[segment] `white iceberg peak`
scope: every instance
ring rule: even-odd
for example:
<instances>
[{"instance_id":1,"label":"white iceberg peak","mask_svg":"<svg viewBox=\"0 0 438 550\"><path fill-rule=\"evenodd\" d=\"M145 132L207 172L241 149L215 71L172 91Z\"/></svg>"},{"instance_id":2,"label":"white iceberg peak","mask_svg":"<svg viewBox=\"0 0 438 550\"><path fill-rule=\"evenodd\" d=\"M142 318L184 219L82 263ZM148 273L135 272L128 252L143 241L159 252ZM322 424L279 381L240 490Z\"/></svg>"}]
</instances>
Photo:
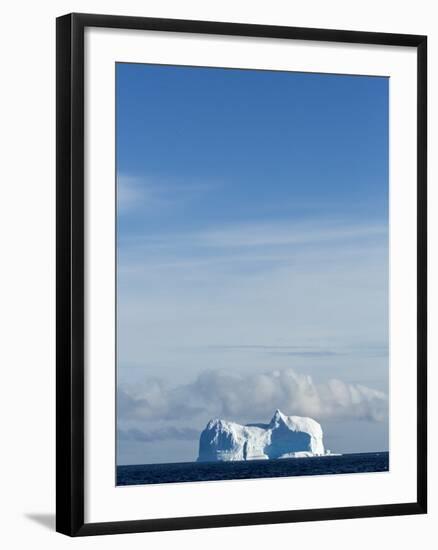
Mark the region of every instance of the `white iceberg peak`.
<instances>
[{"instance_id":1,"label":"white iceberg peak","mask_svg":"<svg viewBox=\"0 0 438 550\"><path fill-rule=\"evenodd\" d=\"M281 409L276 409L276 410L271 420L270 425L273 425L277 424L281 422L285 423L286 421L286 415L283 414L280 410Z\"/></svg>"}]
</instances>

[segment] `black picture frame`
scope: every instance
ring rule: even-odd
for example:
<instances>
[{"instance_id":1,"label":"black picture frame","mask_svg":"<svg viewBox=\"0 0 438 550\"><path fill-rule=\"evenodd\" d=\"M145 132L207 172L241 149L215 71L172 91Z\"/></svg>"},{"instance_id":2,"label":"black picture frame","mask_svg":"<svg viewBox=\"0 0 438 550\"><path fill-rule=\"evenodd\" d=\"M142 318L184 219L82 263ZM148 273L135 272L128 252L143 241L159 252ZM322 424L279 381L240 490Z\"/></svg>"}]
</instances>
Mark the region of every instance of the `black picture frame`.
<instances>
[{"instance_id":1,"label":"black picture frame","mask_svg":"<svg viewBox=\"0 0 438 550\"><path fill-rule=\"evenodd\" d=\"M56 433L57 437L56 450L56 530L70 536L77 536L250 525L413 514L422 514L427 512L427 320L427 191L426 187L427 145L427 36L243 24L72 13L58 18L56 51L57 61L56 99L57 137L56 163L57 193L57 258L56 393ZM417 52L417 213L418 217L417 268L417 404L418 410L417 461L417 498L415 502L395 504L190 517L167 518L99 523L84 523L84 237L84 31L85 27L99 27L147 30L300 40L402 46L415 48Z\"/></svg>"}]
</instances>

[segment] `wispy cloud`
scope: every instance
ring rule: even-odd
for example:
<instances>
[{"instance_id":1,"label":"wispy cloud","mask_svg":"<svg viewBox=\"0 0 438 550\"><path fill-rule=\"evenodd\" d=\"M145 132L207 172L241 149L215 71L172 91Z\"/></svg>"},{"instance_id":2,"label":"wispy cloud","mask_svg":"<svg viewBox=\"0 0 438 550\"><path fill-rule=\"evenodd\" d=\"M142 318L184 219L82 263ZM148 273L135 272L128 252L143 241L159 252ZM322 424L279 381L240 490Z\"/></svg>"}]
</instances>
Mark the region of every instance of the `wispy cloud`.
<instances>
[{"instance_id":1,"label":"wispy cloud","mask_svg":"<svg viewBox=\"0 0 438 550\"><path fill-rule=\"evenodd\" d=\"M339 355L341 352L325 349L320 349L309 347L296 346L278 345L217 345L215 346L207 346L212 349L227 351L252 351L278 355L302 357L330 357Z\"/></svg>"},{"instance_id":2,"label":"wispy cloud","mask_svg":"<svg viewBox=\"0 0 438 550\"><path fill-rule=\"evenodd\" d=\"M313 244L323 245L340 243L344 245L353 244L364 241L385 238L388 234L387 227L382 224L370 224L344 223L328 220L315 220L304 222L263 222L239 224L227 223L217 227L205 227L195 231L174 233L163 235L137 235L125 238L123 242L125 246L144 247L151 250L155 249L165 253L166 249L171 252L177 249L190 247L193 251L198 248L203 250L210 249L217 254L223 249L239 250L250 249L258 249L259 258L271 258L273 254L278 254L278 249Z\"/></svg>"},{"instance_id":3,"label":"wispy cloud","mask_svg":"<svg viewBox=\"0 0 438 550\"><path fill-rule=\"evenodd\" d=\"M348 268L354 264L363 265L363 270L384 269L388 244L386 227L378 225L340 224L320 221L312 223L296 223L225 225L220 228L205 228L193 231L160 235L128 237L119 241L119 275L133 276L144 280L156 274L166 277L170 273L176 278L197 280L201 278L215 281L216 277L226 274L237 277L243 273L252 277L260 273L271 273L280 268L292 268L295 273L307 271L312 277L322 270L338 270L340 281L348 263Z\"/></svg>"},{"instance_id":4,"label":"wispy cloud","mask_svg":"<svg viewBox=\"0 0 438 550\"><path fill-rule=\"evenodd\" d=\"M314 350L312 351L274 351L268 352L271 354L288 356L293 357L316 357L320 358L327 357L331 357L341 355L337 352L328 350Z\"/></svg>"},{"instance_id":5,"label":"wispy cloud","mask_svg":"<svg viewBox=\"0 0 438 550\"><path fill-rule=\"evenodd\" d=\"M147 209L165 205L167 201L147 179L142 179L125 175L119 175L117 178L117 200L118 214L124 214L136 208Z\"/></svg>"},{"instance_id":6,"label":"wispy cloud","mask_svg":"<svg viewBox=\"0 0 438 550\"><path fill-rule=\"evenodd\" d=\"M387 291L388 277L387 254L387 231L383 226L325 223L321 221L314 224L311 236L307 235L307 223L272 224L269 239L272 244L235 247L231 235L236 235L236 242L247 242L248 230L240 238L234 225L226 231L228 247L208 245L210 230L193 231L149 240L143 237L124 243L119 255L118 286L119 349L125 363L144 364L146 356L149 365L159 362L169 368L192 373L201 367L199 353L181 355L168 349L170 341L173 347L199 348L208 344L238 344L234 347L222 347L220 353L228 353L227 364L240 369L251 362L250 353L259 355L257 366L262 366L261 355L269 354L273 366L284 366L286 357L327 361L338 357L343 360L343 370L349 357L382 358L386 348L359 347L360 342L385 341L387 334ZM245 347L254 343L260 345L292 341L299 343L313 342L310 347ZM381 379L385 380L387 375L378 360L370 363L366 370L381 368ZM290 234L295 234L295 244L290 244ZM211 348L211 355L218 355L220 350ZM337 367L332 360L333 375L337 374ZM214 368L220 363L214 358ZM261 242L258 236L253 242Z\"/></svg>"},{"instance_id":7,"label":"wispy cloud","mask_svg":"<svg viewBox=\"0 0 438 550\"><path fill-rule=\"evenodd\" d=\"M184 207L184 205L209 191L218 185L210 182L201 182L171 179L166 179L162 176L158 178L154 176L146 176L142 177L119 174L117 177L117 206L119 215L132 214L137 211L143 215L153 213L159 215L171 209Z\"/></svg>"},{"instance_id":8,"label":"wispy cloud","mask_svg":"<svg viewBox=\"0 0 438 550\"><path fill-rule=\"evenodd\" d=\"M387 231L384 225L375 224L371 225L367 224L343 224L327 221L316 221L293 223L278 222L274 223L252 223L231 225L218 229L208 230L194 238L195 242L209 246L218 247L231 247L235 248L246 247L266 247L342 241L346 241L385 235Z\"/></svg>"}]
</instances>

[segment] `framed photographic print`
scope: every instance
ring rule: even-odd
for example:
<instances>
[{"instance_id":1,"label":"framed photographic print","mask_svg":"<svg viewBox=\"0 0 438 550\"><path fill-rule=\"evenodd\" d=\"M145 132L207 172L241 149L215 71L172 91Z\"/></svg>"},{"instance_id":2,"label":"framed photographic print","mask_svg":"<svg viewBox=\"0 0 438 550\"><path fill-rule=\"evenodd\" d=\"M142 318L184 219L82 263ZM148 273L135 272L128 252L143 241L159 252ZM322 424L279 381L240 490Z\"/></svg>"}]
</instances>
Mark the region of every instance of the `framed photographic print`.
<instances>
[{"instance_id":1,"label":"framed photographic print","mask_svg":"<svg viewBox=\"0 0 438 550\"><path fill-rule=\"evenodd\" d=\"M422 36L100 15L70 14L57 19L57 531L74 536L426 513L426 37Z\"/></svg>"}]
</instances>

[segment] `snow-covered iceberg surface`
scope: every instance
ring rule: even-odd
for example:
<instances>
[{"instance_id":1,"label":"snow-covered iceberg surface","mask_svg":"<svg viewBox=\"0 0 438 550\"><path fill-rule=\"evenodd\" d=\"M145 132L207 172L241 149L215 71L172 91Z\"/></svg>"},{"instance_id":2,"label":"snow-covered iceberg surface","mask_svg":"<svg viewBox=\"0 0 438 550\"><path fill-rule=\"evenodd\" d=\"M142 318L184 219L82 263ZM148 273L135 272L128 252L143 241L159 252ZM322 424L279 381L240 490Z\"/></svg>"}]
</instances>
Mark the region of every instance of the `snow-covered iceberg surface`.
<instances>
[{"instance_id":1,"label":"snow-covered iceberg surface","mask_svg":"<svg viewBox=\"0 0 438 550\"><path fill-rule=\"evenodd\" d=\"M325 452L323 442L323 432L320 424L311 418L295 416L287 416L277 409L269 424L252 424L244 425L219 419L210 420L200 437L199 454L198 461L232 461L319 456L330 454L330 451Z\"/></svg>"}]
</instances>

